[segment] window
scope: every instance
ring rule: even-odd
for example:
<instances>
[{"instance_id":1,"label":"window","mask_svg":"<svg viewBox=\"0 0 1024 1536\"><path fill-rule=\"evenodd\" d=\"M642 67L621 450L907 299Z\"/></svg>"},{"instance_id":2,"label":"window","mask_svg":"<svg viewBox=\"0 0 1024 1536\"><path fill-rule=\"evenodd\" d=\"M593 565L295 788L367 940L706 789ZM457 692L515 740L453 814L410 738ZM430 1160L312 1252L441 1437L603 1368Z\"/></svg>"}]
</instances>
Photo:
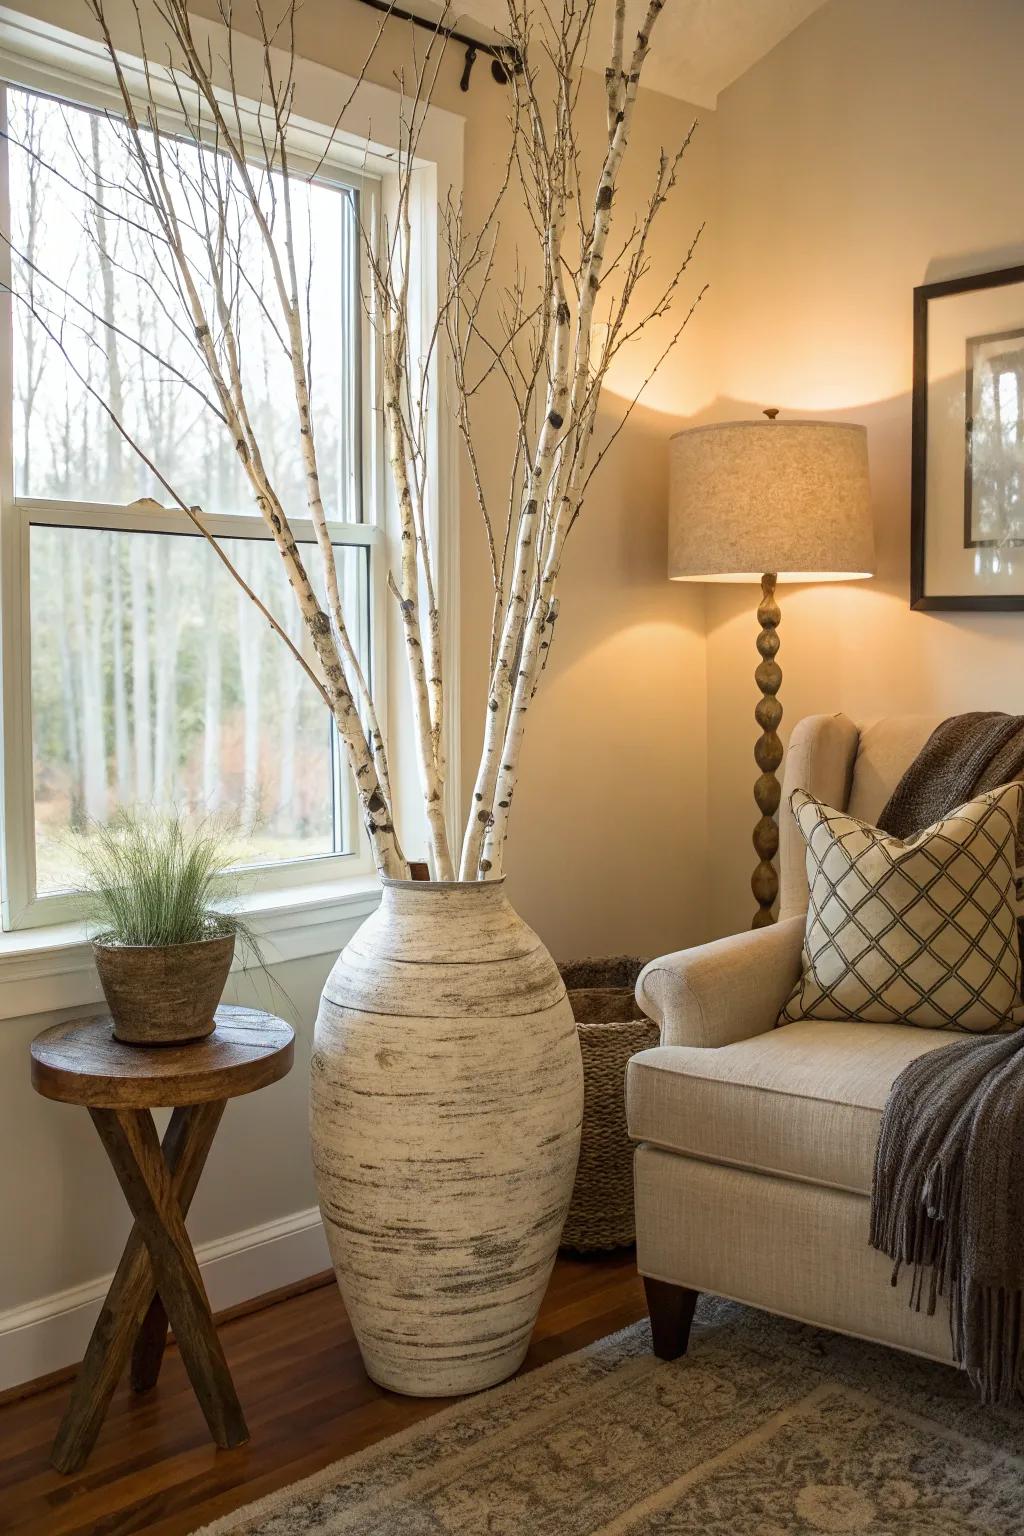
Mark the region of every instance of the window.
<instances>
[{"instance_id":1,"label":"window","mask_svg":"<svg viewBox=\"0 0 1024 1536\"><path fill-rule=\"evenodd\" d=\"M178 806L237 815L256 883L291 884L358 867L360 837L348 774L325 707L281 643L90 392L93 386L188 503L197 506L250 586L309 657L303 623L223 427L206 406L208 388L156 246L142 230L121 123L109 115L14 87L0 88L10 138L1 142L10 208L0 207L0 227L11 229L12 287L32 299L5 309L0 434L4 531L6 923L15 926L66 916L77 873L74 838L124 805ZM369 668L379 598L378 529L362 467L372 441L362 403L368 369L359 283L360 186L327 165L313 182L292 182L300 273L305 293L321 479L347 612ZM287 359L262 314L268 277L255 233L238 224L245 287L235 295L250 405L272 477L286 507L305 508ZM214 154L182 142L174 160L175 193L196 239L202 230L200 157ZM292 525L319 570L311 526L295 517ZM268 201L281 190L266 178Z\"/></svg>"}]
</instances>

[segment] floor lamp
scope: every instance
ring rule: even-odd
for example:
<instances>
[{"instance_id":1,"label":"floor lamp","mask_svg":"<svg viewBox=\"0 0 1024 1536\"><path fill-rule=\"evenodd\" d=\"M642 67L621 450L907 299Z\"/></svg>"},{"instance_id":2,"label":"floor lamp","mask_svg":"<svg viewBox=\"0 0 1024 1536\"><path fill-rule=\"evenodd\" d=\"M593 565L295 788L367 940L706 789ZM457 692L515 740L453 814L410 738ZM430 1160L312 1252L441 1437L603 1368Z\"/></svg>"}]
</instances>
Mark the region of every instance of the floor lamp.
<instances>
[{"instance_id":1,"label":"floor lamp","mask_svg":"<svg viewBox=\"0 0 1024 1536\"><path fill-rule=\"evenodd\" d=\"M757 685L761 696L753 713L762 731L753 751L759 773L753 793L760 814L752 837L758 860L750 882L758 907L752 927L771 924L779 880L773 862L778 846L777 813L781 790L776 773L784 755L778 732L783 710L778 698L782 675L778 662L780 610L775 597L776 584L857 579L873 575L874 555L865 428L857 425L809 420L776 420L777 410L767 410L762 419L686 429L671 439L669 542L669 576L676 581L760 583Z\"/></svg>"}]
</instances>

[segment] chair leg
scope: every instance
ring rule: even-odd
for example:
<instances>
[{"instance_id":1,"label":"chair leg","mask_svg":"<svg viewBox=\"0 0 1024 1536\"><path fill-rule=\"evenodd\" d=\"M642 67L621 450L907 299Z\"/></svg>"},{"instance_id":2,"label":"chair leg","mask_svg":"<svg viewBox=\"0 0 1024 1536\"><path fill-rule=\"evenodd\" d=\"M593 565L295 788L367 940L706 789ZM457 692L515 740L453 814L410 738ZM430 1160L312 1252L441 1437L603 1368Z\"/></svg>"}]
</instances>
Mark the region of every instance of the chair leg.
<instances>
[{"instance_id":1,"label":"chair leg","mask_svg":"<svg viewBox=\"0 0 1024 1536\"><path fill-rule=\"evenodd\" d=\"M699 1292L645 1276L644 1285L651 1326L654 1355L663 1360L675 1360L687 1352L691 1327Z\"/></svg>"}]
</instances>

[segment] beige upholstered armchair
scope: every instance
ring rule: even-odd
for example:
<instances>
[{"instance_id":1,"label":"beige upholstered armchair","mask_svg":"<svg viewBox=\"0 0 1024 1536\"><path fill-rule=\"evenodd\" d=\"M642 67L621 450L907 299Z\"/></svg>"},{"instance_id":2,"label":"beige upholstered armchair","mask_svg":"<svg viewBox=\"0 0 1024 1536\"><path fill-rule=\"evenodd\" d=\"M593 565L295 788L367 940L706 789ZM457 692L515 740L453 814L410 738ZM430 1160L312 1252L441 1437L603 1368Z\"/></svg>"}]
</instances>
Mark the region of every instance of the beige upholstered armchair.
<instances>
[{"instance_id":1,"label":"beige upholstered armchair","mask_svg":"<svg viewBox=\"0 0 1024 1536\"><path fill-rule=\"evenodd\" d=\"M791 790L801 786L827 803L872 822L939 719L921 716L888 718L860 730L845 716L814 716L799 722L792 735L786 763L780 825L781 907L779 923L654 960L636 984L640 1006L662 1027L662 1045L633 1057L627 1077L628 1121L634 1140L638 1267L645 1278L656 1354L672 1359L685 1351L697 1293L707 1291L782 1315L943 1360L951 1359L948 1320L942 1308L932 1317L909 1309L906 1286L890 1287L891 1261L868 1247L869 1210L874 1154L881 1114L892 1081L913 1057L950 1042L950 1033L907 1026L804 1021L772 1027L798 976L808 892L802 839L788 809Z\"/></svg>"}]
</instances>

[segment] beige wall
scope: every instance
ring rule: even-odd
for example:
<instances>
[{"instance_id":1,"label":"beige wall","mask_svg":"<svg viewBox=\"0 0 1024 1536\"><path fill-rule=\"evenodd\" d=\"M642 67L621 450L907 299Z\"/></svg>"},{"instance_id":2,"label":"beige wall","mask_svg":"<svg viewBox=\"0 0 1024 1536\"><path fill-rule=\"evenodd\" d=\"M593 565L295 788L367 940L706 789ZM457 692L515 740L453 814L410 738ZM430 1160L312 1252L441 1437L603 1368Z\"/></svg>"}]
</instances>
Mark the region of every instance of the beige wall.
<instances>
[{"instance_id":1,"label":"beige wall","mask_svg":"<svg viewBox=\"0 0 1024 1536\"><path fill-rule=\"evenodd\" d=\"M781 589L783 692L787 726L808 712L842 709L858 719L895 711L938 712L993 707L1024 711L1023 622L1020 614L952 615L913 613L908 608L911 343L911 292L915 284L1024 260L1024 100L1019 87L1024 52L1024 8L1010 0L832 0L720 97L716 120L722 195L712 301L721 339L714 418L752 415L765 406L864 422L869 433L878 551L878 580L839 587ZM709 804L714 930L727 932L749 922L754 724L752 717L756 591L707 588Z\"/></svg>"}]
</instances>

